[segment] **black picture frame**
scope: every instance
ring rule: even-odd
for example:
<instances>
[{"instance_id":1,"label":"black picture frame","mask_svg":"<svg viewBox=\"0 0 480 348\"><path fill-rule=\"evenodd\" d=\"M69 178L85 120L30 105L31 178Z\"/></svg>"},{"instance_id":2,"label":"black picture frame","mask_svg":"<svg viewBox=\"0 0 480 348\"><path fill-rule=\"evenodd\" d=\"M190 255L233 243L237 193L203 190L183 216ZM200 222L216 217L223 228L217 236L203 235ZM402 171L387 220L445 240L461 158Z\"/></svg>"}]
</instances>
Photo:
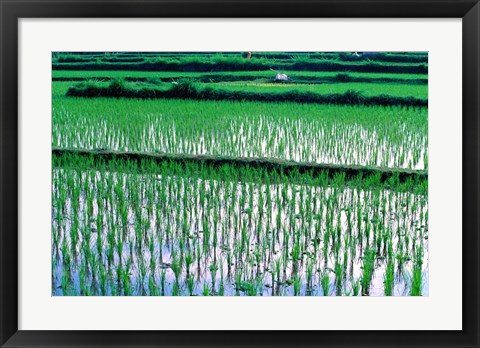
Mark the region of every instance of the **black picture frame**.
<instances>
[{"instance_id":1,"label":"black picture frame","mask_svg":"<svg viewBox=\"0 0 480 348\"><path fill-rule=\"evenodd\" d=\"M232 0L228 1L214 0L122 0L116 1L60 0L1 0L1 47L0 140L1 144L0 175L0 347L67 347L71 346L100 347L108 346L143 347L230 346L263 347L269 346L296 347L306 346L332 347L479 347L479 251L479 157L479 120L480 10L479 0L422 0L418 1L400 0L258 0ZM463 92L462 187L463 201L463 254L462 259L463 297L462 310L463 330L459 331L213 331L167 331L18 331L18 173L18 18L66 18L151 17L295 17L299 18L310 17L381 17L394 18L447 17L462 18Z\"/></svg>"}]
</instances>

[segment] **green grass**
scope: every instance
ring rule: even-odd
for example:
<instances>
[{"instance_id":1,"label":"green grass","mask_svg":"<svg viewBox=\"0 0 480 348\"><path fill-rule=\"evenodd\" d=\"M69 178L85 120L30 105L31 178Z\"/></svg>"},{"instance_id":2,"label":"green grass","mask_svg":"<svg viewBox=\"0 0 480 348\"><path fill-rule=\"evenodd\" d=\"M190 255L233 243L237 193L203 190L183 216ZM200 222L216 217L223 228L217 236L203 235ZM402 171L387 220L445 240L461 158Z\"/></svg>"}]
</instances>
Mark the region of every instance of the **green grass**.
<instances>
[{"instance_id":1,"label":"green grass","mask_svg":"<svg viewBox=\"0 0 480 348\"><path fill-rule=\"evenodd\" d=\"M328 85L326 89L319 85L311 85L303 86L299 85L265 84L245 84L241 85L215 84L198 84L188 80L183 80L172 84L162 83L158 84L142 83L130 83L120 79L112 81L108 84L93 82L84 82L74 85L68 89L66 95L72 97L78 97L97 98L101 97L118 98L153 99L163 99L168 98L183 99L216 100L256 101L265 102L287 102L346 105L377 105L390 106L394 105L411 106L427 106L427 99L422 99L409 95L408 89L397 88L396 92L406 92L408 96L400 96L385 94L365 95L363 91L353 90L347 87L351 84ZM315 90L327 92L323 93L314 92ZM363 84L359 86L363 88L367 86ZM383 89L389 91L384 84ZM379 93L382 89L376 89Z\"/></svg>"},{"instance_id":2,"label":"green grass","mask_svg":"<svg viewBox=\"0 0 480 348\"><path fill-rule=\"evenodd\" d=\"M87 61L68 63L52 63L52 70L126 70L149 71L209 72L216 71L256 71L267 70L271 68L279 70L318 71L342 71L387 73L424 74L428 72L428 68L426 63L398 63L366 61L346 62L340 60L297 58L288 61L282 60L274 60L266 58L252 59L246 59L240 56L234 57L229 57L220 55L216 55L212 57L202 57L188 56L177 58L148 58L141 62L117 62Z\"/></svg>"},{"instance_id":3,"label":"green grass","mask_svg":"<svg viewBox=\"0 0 480 348\"><path fill-rule=\"evenodd\" d=\"M369 52L365 54L355 55L351 52L253 52L252 60L264 60L266 59L274 61L293 60L313 60L326 59L338 61L356 62L361 61L389 62L402 63L428 63L428 54L424 52L412 53L378 52ZM154 59L184 59L187 57L191 59L210 59L247 57L246 52L221 52L223 53L209 52L131 52L127 54L122 52L116 53L74 53L61 53L55 52L53 55L53 61L58 63L81 62L137 62Z\"/></svg>"},{"instance_id":4,"label":"green grass","mask_svg":"<svg viewBox=\"0 0 480 348\"><path fill-rule=\"evenodd\" d=\"M193 72L183 72L180 74L177 72L160 71L162 72L139 71L105 70L107 71L97 70L86 71L80 70L52 70L52 78L98 78L102 77L111 78L119 78L132 77L157 79L160 78L171 78L176 80L181 77L192 78L203 76L215 78L221 76L245 76L257 78L270 78L275 77L275 73L269 70L261 71L244 71L222 72L213 73ZM401 79L418 80L427 78L427 74L401 74L389 73L387 76L383 73L372 73L348 72L348 75L355 78L384 78ZM282 71L294 79L302 76L314 78L334 77L340 73L338 72L310 71Z\"/></svg>"},{"instance_id":5,"label":"green grass","mask_svg":"<svg viewBox=\"0 0 480 348\"><path fill-rule=\"evenodd\" d=\"M275 74L270 71L259 74L254 72L236 73L175 73L151 73L150 75L140 72L119 72L113 71L109 73L108 71L97 74L88 71L83 74L75 74L73 70L71 76L60 70L61 74L53 74L52 81L56 82L63 81L86 81L90 80L103 81L109 81L120 78L130 82L145 82L149 83L172 82L184 79L188 79L194 82L207 83L223 83L227 82L248 83L275 83ZM396 76L389 76L374 74L332 73L328 73L313 75L300 72L293 72L289 75L289 81L280 83L289 85L306 84L312 85L321 84L350 83L377 84L386 84L417 85L426 86L428 82L427 77L420 75L416 78Z\"/></svg>"},{"instance_id":6,"label":"green grass","mask_svg":"<svg viewBox=\"0 0 480 348\"><path fill-rule=\"evenodd\" d=\"M425 180L428 176L428 170L414 170L398 168L388 168L352 165L352 166L317 163L310 163L280 160L273 158L252 158L221 156L181 154L154 153L131 151L118 151L99 149L92 150L82 149L72 149L52 147L52 154L57 156L70 155L74 155L99 160L97 159L113 160L120 159L140 162L147 159L160 163L164 161L195 162L206 164L219 167L225 164L229 164L238 167L243 167L260 168L269 171L274 170L278 170L284 173L297 172L300 174L309 173L314 176L327 174L331 177L342 173L347 178L375 175L379 182L389 181L394 182L405 182L409 180Z\"/></svg>"},{"instance_id":7,"label":"green grass","mask_svg":"<svg viewBox=\"0 0 480 348\"><path fill-rule=\"evenodd\" d=\"M267 83L245 82L231 82L221 84L211 83L199 84L199 88L207 87L223 89L227 91L240 91L256 93L277 93L297 91L300 92L308 92L322 94L327 94L344 93L350 90L354 90L360 92L366 96L377 96L383 94L396 97L412 97L422 99L428 99L428 90L426 85L383 84L378 83L342 83L318 84L289 84Z\"/></svg>"}]
</instances>

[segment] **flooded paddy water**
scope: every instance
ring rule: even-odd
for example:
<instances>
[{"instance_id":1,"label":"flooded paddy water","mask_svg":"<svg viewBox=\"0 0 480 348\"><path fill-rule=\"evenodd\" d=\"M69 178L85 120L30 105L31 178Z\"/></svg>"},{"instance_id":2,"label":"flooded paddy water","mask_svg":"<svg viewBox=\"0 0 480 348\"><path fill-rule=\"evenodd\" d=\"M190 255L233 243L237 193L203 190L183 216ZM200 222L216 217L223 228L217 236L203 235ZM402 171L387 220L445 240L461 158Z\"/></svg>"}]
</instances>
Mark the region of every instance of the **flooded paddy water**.
<instances>
[{"instance_id":1,"label":"flooded paddy water","mask_svg":"<svg viewBox=\"0 0 480 348\"><path fill-rule=\"evenodd\" d=\"M148 173L133 173L129 170L112 171L78 166L74 169L57 167L53 172L52 239L52 295L196 295L331 296L428 295L428 209L426 189L417 183L381 182L374 177L350 181L341 175L313 177L298 175L289 176L252 169L237 171L228 166L216 170L194 165L183 167L173 163L151 164Z\"/></svg>"}]
</instances>

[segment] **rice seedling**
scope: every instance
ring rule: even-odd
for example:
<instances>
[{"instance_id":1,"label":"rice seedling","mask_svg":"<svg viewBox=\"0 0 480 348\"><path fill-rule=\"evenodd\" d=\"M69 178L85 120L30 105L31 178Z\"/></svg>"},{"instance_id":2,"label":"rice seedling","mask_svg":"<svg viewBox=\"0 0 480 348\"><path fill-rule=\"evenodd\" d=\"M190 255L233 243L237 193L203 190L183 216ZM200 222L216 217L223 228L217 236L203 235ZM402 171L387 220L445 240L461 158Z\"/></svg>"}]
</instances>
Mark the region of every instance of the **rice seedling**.
<instances>
[{"instance_id":1,"label":"rice seedling","mask_svg":"<svg viewBox=\"0 0 480 348\"><path fill-rule=\"evenodd\" d=\"M412 282L410 294L412 296L421 296L422 294L422 275L423 269L422 271L423 255L422 246L419 246L417 251L415 253L413 271L412 278Z\"/></svg>"},{"instance_id":2,"label":"rice seedling","mask_svg":"<svg viewBox=\"0 0 480 348\"><path fill-rule=\"evenodd\" d=\"M374 249L367 248L362 259L363 274L362 279L362 295L369 295L369 291L374 271L375 253Z\"/></svg>"},{"instance_id":3,"label":"rice seedling","mask_svg":"<svg viewBox=\"0 0 480 348\"><path fill-rule=\"evenodd\" d=\"M321 277L321 285L323 292L323 296L329 296L330 294L330 289L329 291L330 283L330 278L328 274L328 273L325 272Z\"/></svg>"}]
</instances>

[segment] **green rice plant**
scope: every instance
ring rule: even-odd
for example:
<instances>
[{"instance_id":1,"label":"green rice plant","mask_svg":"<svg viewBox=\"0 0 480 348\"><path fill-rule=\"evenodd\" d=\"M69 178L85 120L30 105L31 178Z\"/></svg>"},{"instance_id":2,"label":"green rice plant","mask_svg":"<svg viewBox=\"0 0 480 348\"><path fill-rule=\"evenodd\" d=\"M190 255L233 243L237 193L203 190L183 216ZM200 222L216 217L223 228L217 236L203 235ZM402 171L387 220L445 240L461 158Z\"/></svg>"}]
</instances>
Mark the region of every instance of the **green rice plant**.
<instances>
[{"instance_id":1,"label":"green rice plant","mask_svg":"<svg viewBox=\"0 0 480 348\"><path fill-rule=\"evenodd\" d=\"M301 279L297 274L295 277L294 275L293 282L294 296L298 296L300 295Z\"/></svg>"},{"instance_id":2,"label":"green rice plant","mask_svg":"<svg viewBox=\"0 0 480 348\"><path fill-rule=\"evenodd\" d=\"M314 261L312 258L308 258L307 260L306 275L307 285L310 289L312 286L313 271L314 265Z\"/></svg>"},{"instance_id":3,"label":"green rice plant","mask_svg":"<svg viewBox=\"0 0 480 348\"><path fill-rule=\"evenodd\" d=\"M176 280L173 284L172 291L172 296L179 296L180 294L180 286L178 282Z\"/></svg>"},{"instance_id":4,"label":"green rice plant","mask_svg":"<svg viewBox=\"0 0 480 348\"><path fill-rule=\"evenodd\" d=\"M242 279L242 275L241 271L237 269L235 275L235 285L236 295L239 295L239 292L242 288L242 283L243 283Z\"/></svg>"},{"instance_id":5,"label":"green rice plant","mask_svg":"<svg viewBox=\"0 0 480 348\"><path fill-rule=\"evenodd\" d=\"M203 286L203 296L210 296L210 290L207 283L204 283Z\"/></svg>"},{"instance_id":6,"label":"green rice plant","mask_svg":"<svg viewBox=\"0 0 480 348\"><path fill-rule=\"evenodd\" d=\"M293 266L293 273L296 274L298 270L298 262L300 258L300 253L301 253L300 249L300 245L298 241L297 239L297 241L293 246L291 254Z\"/></svg>"},{"instance_id":7,"label":"green rice plant","mask_svg":"<svg viewBox=\"0 0 480 348\"><path fill-rule=\"evenodd\" d=\"M392 258L389 258L387 262L386 270L385 274L384 283L384 288L385 296L392 296L393 292L394 284L394 262Z\"/></svg>"},{"instance_id":8,"label":"green rice plant","mask_svg":"<svg viewBox=\"0 0 480 348\"><path fill-rule=\"evenodd\" d=\"M190 250L189 249L187 253L185 256L185 260L186 272L188 278L190 274L190 268L194 261L194 257Z\"/></svg>"},{"instance_id":9,"label":"green rice plant","mask_svg":"<svg viewBox=\"0 0 480 348\"><path fill-rule=\"evenodd\" d=\"M369 290L374 271L375 271L374 262L375 264L375 252L372 248L367 248L364 253L362 260L362 266L363 270L362 279L362 295L367 296L369 295Z\"/></svg>"},{"instance_id":10,"label":"green rice plant","mask_svg":"<svg viewBox=\"0 0 480 348\"><path fill-rule=\"evenodd\" d=\"M162 269L160 273L160 281L161 295L163 296L165 295L165 291L166 275L166 270L164 269Z\"/></svg>"},{"instance_id":11,"label":"green rice plant","mask_svg":"<svg viewBox=\"0 0 480 348\"><path fill-rule=\"evenodd\" d=\"M423 251L421 246L419 246L416 251L414 258L414 262L412 278L412 282L410 294L412 296L421 296L422 294L422 277L423 255Z\"/></svg>"},{"instance_id":12,"label":"green rice plant","mask_svg":"<svg viewBox=\"0 0 480 348\"><path fill-rule=\"evenodd\" d=\"M193 295L195 287L195 276L192 274L187 277L187 286L190 297L191 296Z\"/></svg>"},{"instance_id":13,"label":"green rice plant","mask_svg":"<svg viewBox=\"0 0 480 348\"><path fill-rule=\"evenodd\" d=\"M342 291L342 286L344 274L343 266L338 262L338 258L335 262L335 284L336 288L337 296L340 296Z\"/></svg>"},{"instance_id":14,"label":"green rice plant","mask_svg":"<svg viewBox=\"0 0 480 348\"><path fill-rule=\"evenodd\" d=\"M242 282L241 287L242 291L244 291L247 296L257 296L259 291L259 284L254 281L255 280L252 280L248 281L244 281Z\"/></svg>"},{"instance_id":15,"label":"green rice plant","mask_svg":"<svg viewBox=\"0 0 480 348\"><path fill-rule=\"evenodd\" d=\"M178 256L174 255L172 255L172 261L171 268L175 276L176 283L177 282L179 282L180 278L181 268L180 259Z\"/></svg>"},{"instance_id":16,"label":"green rice plant","mask_svg":"<svg viewBox=\"0 0 480 348\"><path fill-rule=\"evenodd\" d=\"M320 281L323 292L323 296L328 296L330 295L329 290L330 278L328 274L328 273L325 272L321 277L321 281Z\"/></svg>"},{"instance_id":17,"label":"green rice plant","mask_svg":"<svg viewBox=\"0 0 480 348\"><path fill-rule=\"evenodd\" d=\"M150 275L148 280L148 284L149 294L151 296L159 296L160 293L158 288L152 275Z\"/></svg>"},{"instance_id":18,"label":"green rice plant","mask_svg":"<svg viewBox=\"0 0 480 348\"><path fill-rule=\"evenodd\" d=\"M68 269L66 268L64 268L62 273L61 280L61 287L62 293L65 297L66 296L70 295L70 273Z\"/></svg>"},{"instance_id":19,"label":"green rice plant","mask_svg":"<svg viewBox=\"0 0 480 348\"><path fill-rule=\"evenodd\" d=\"M216 274L218 270L218 268L217 264L214 263L210 265L209 269L211 274L212 286L212 291L215 291L215 286Z\"/></svg>"},{"instance_id":20,"label":"green rice plant","mask_svg":"<svg viewBox=\"0 0 480 348\"><path fill-rule=\"evenodd\" d=\"M412 282L410 294L412 296L421 296L422 294L422 289L421 291L422 283L422 274L420 269L418 268L414 268L412 278Z\"/></svg>"},{"instance_id":21,"label":"green rice plant","mask_svg":"<svg viewBox=\"0 0 480 348\"><path fill-rule=\"evenodd\" d=\"M223 279L221 279L219 286L219 288L217 294L219 296L224 296L225 294L225 284Z\"/></svg>"},{"instance_id":22,"label":"green rice plant","mask_svg":"<svg viewBox=\"0 0 480 348\"><path fill-rule=\"evenodd\" d=\"M353 280L353 284L352 288L353 292L353 296L358 296L360 292L360 280L358 279L354 281Z\"/></svg>"},{"instance_id":23,"label":"green rice plant","mask_svg":"<svg viewBox=\"0 0 480 348\"><path fill-rule=\"evenodd\" d=\"M105 296L107 293L107 276L106 271L102 264L100 262L99 265L99 269L98 267L99 273L99 281L101 293L102 296Z\"/></svg>"}]
</instances>

